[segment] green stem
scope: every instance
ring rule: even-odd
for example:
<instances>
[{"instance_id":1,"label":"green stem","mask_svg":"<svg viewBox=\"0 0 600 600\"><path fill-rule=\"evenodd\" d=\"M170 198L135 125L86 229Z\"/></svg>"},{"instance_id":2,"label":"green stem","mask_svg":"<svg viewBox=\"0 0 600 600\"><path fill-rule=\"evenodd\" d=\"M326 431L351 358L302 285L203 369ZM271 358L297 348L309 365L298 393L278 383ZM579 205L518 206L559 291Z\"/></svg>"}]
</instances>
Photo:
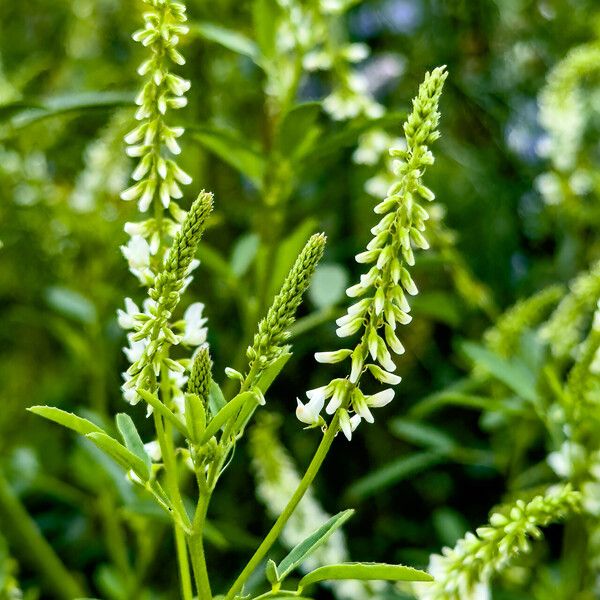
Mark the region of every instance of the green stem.
<instances>
[{"instance_id":1,"label":"green stem","mask_svg":"<svg viewBox=\"0 0 600 600\"><path fill-rule=\"evenodd\" d=\"M209 494L201 490L194 519L192 535L188 537L192 566L199 600L212 600L212 595L204 550L203 539L203 535L207 511L210 498Z\"/></svg>"},{"instance_id":2,"label":"green stem","mask_svg":"<svg viewBox=\"0 0 600 600\"><path fill-rule=\"evenodd\" d=\"M186 526L189 519L180 492L174 446L172 436L172 430L170 424L163 421L162 416L154 412L155 425L164 465L168 492L175 509L185 520ZM174 523L174 531L182 594L184 600L193 600L192 584L187 549L185 541L185 532L178 523ZM168 386L169 381L167 369L163 367L161 382L162 401L167 405L170 393Z\"/></svg>"},{"instance_id":3,"label":"green stem","mask_svg":"<svg viewBox=\"0 0 600 600\"><path fill-rule=\"evenodd\" d=\"M326 456L339 429L339 416L337 412L320 443L306 472L288 503L246 566L233 584L225 597L225 600L233 600L250 576L259 565L280 535L284 527L315 478Z\"/></svg>"},{"instance_id":4,"label":"green stem","mask_svg":"<svg viewBox=\"0 0 600 600\"><path fill-rule=\"evenodd\" d=\"M41 534L36 524L18 499L1 473L0 474L0 521L2 525L1 530L7 532L11 531L14 535L10 537L14 544L22 546L23 550L22 555L39 571L56 598L67 600L86 596L85 592L61 561L45 538Z\"/></svg>"}]
</instances>

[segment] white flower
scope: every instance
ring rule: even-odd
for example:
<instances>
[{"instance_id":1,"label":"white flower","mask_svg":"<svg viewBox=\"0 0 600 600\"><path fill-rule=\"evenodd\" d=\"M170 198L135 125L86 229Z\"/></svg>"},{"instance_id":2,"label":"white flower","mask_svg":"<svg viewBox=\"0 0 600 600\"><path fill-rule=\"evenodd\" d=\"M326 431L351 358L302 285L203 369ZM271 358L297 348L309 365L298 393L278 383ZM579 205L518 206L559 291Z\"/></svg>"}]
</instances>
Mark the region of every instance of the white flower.
<instances>
[{"instance_id":1,"label":"white flower","mask_svg":"<svg viewBox=\"0 0 600 600\"><path fill-rule=\"evenodd\" d=\"M547 462L557 475L561 477L570 477L580 468L585 461L585 450L581 445L568 441L563 443L559 451L551 452L547 458Z\"/></svg>"},{"instance_id":2,"label":"white flower","mask_svg":"<svg viewBox=\"0 0 600 600\"><path fill-rule=\"evenodd\" d=\"M393 389L389 388L379 392L373 395L366 397L366 402L368 406L376 408L382 407L388 404L393 400L395 393Z\"/></svg>"},{"instance_id":3,"label":"white flower","mask_svg":"<svg viewBox=\"0 0 600 600\"><path fill-rule=\"evenodd\" d=\"M320 421L320 413L323 408L325 399L322 395L317 395L304 405L297 397L296 416L300 421L309 425L318 425Z\"/></svg>"},{"instance_id":4,"label":"white flower","mask_svg":"<svg viewBox=\"0 0 600 600\"><path fill-rule=\"evenodd\" d=\"M304 56L303 63L304 68L308 71L327 70L331 68L333 62L331 56L327 52L321 51L313 51L308 53Z\"/></svg>"},{"instance_id":5,"label":"white flower","mask_svg":"<svg viewBox=\"0 0 600 600\"><path fill-rule=\"evenodd\" d=\"M118 323L122 329L132 329L136 326L137 322L136 317L140 312L138 306L134 303L132 299L127 297L125 300L125 311L119 309L117 310L118 318Z\"/></svg>"},{"instance_id":6,"label":"white flower","mask_svg":"<svg viewBox=\"0 0 600 600\"><path fill-rule=\"evenodd\" d=\"M338 380L335 386L332 397L326 409L327 414L334 414L342 405L346 397L348 390L347 384L346 380Z\"/></svg>"},{"instance_id":7,"label":"white flower","mask_svg":"<svg viewBox=\"0 0 600 600\"><path fill-rule=\"evenodd\" d=\"M361 420L360 415L353 415L351 418L346 410L340 410L339 416L341 429L346 438L351 441L353 431L354 431L359 424Z\"/></svg>"},{"instance_id":8,"label":"white flower","mask_svg":"<svg viewBox=\"0 0 600 600\"><path fill-rule=\"evenodd\" d=\"M362 135L359 140L359 144L353 155L353 161L359 164L373 165L377 163L393 144L393 139L384 131L380 129L374 129Z\"/></svg>"},{"instance_id":9,"label":"white flower","mask_svg":"<svg viewBox=\"0 0 600 600\"><path fill-rule=\"evenodd\" d=\"M133 334L128 334L129 347L124 347L123 351L127 357L130 363L135 363L140 360L143 354L147 344L147 341L143 339L138 341L133 340Z\"/></svg>"},{"instance_id":10,"label":"white flower","mask_svg":"<svg viewBox=\"0 0 600 600\"><path fill-rule=\"evenodd\" d=\"M323 364L334 364L342 361L353 353L348 349L340 349L340 350L328 352L317 352L314 356L316 361Z\"/></svg>"},{"instance_id":11,"label":"white flower","mask_svg":"<svg viewBox=\"0 0 600 600\"><path fill-rule=\"evenodd\" d=\"M355 63L360 62L366 59L369 55L370 49L366 44L362 43L352 43L347 46L343 49L342 53L346 59L350 62Z\"/></svg>"},{"instance_id":12,"label":"white flower","mask_svg":"<svg viewBox=\"0 0 600 600\"><path fill-rule=\"evenodd\" d=\"M123 373L123 378L125 382L121 387L125 401L132 405L136 405L142 399L137 393L135 387L135 381L133 381L131 376L127 372Z\"/></svg>"},{"instance_id":13,"label":"white flower","mask_svg":"<svg viewBox=\"0 0 600 600\"><path fill-rule=\"evenodd\" d=\"M186 310L184 314L184 332L181 341L184 344L190 346L198 346L206 341L207 334L207 330L204 326L208 320L202 316L204 307L203 303L198 302L190 305Z\"/></svg>"},{"instance_id":14,"label":"white flower","mask_svg":"<svg viewBox=\"0 0 600 600\"><path fill-rule=\"evenodd\" d=\"M150 261L150 247L147 241L141 236L136 235L131 237L127 245L121 247L122 252L129 264L130 269L137 271L143 270L149 267Z\"/></svg>"},{"instance_id":15,"label":"white flower","mask_svg":"<svg viewBox=\"0 0 600 600\"><path fill-rule=\"evenodd\" d=\"M160 444L155 440L144 444L144 448L146 452L153 462L158 462L162 459Z\"/></svg>"}]
</instances>

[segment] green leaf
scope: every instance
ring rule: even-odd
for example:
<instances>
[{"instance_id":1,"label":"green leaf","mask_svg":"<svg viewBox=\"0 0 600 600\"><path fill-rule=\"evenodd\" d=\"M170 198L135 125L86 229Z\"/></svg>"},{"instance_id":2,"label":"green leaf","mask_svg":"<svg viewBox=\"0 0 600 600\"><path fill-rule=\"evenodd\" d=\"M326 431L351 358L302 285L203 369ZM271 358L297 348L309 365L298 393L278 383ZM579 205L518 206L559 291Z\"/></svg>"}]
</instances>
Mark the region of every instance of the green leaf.
<instances>
[{"instance_id":1,"label":"green leaf","mask_svg":"<svg viewBox=\"0 0 600 600\"><path fill-rule=\"evenodd\" d=\"M210 420L200 441L201 445L205 443L213 436L228 422L236 417L239 411L244 404L248 400L257 398L255 393L248 391L237 395L229 402Z\"/></svg>"},{"instance_id":2,"label":"green leaf","mask_svg":"<svg viewBox=\"0 0 600 600\"><path fill-rule=\"evenodd\" d=\"M401 565L394 565L382 563L341 563L343 564L330 565L321 567L309 573L300 580L299 587L301 589L317 582L329 580L375 580L398 581L417 581L424 582L433 581L433 577L424 571Z\"/></svg>"},{"instance_id":3,"label":"green leaf","mask_svg":"<svg viewBox=\"0 0 600 600\"><path fill-rule=\"evenodd\" d=\"M241 236L236 242L233 249L230 262L233 273L238 277L244 276L256 256L260 242L260 238L258 234L250 233Z\"/></svg>"},{"instance_id":4,"label":"green leaf","mask_svg":"<svg viewBox=\"0 0 600 600\"><path fill-rule=\"evenodd\" d=\"M461 348L471 361L477 365L482 367L498 380L503 383L521 397L533 403L537 402L538 396L536 390L536 381L535 376L522 362L514 360L510 361L501 357L480 345L470 342L464 342L461 346Z\"/></svg>"},{"instance_id":5,"label":"green leaf","mask_svg":"<svg viewBox=\"0 0 600 600\"><path fill-rule=\"evenodd\" d=\"M144 462L149 473L153 463L152 462L144 447L144 445L133 421L129 415L124 413L120 413L116 415L116 424L125 444L126 448L134 454Z\"/></svg>"},{"instance_id":6,"label":"green leaf","mask_svg":"<svg viewBox=\"0 0 600 600\"><path fill-rule=\"evenodd\" d=\"M138 388L137 392L154 410L166 419L186 438L190 437L189 433L184 423L163 403L160 400L157 396L149 391L142 388Z\"/></svg>"},{"instance_id":7,"label":"green leaf","mask_svg":"<svg viewBox=\"0 0 600 600\"><path fill-rule=\"evenodd\" d=\"M389 427L391 432L398 437L416 445L428 447L447 453L458 447L456 441L446 433L438 428L419 421L413 421L401 418L395 418L390 423Z\"/></svg>"},{"instance_id":8,"label":"green leaf","mask_svg":"<svg viewBox=\"0 0 600 600\"><path fill-rule=\"evenodd\" d=\"M126 470L133 470L142 480L147 481L150 474L145 462L113 438L104 433L93 432L85 435Z\"/></svg>"},{"instance_id":9,"label":"green leaf","mask_svg":"<svg viewBox=\"0 0 600 600\"><path fill-rule=\"evenodd\" d=\"M276 39L277 29L280 13L279 8L274 0L255 0L252 7L253 13L253 21L256 39L258 45L262 54L268 59L273 58L276 52Z\"/></svg>"},{"instance_id":10,"label":"green leaf","mask_svg":"<svg viewBox=\"0 0 600 600\"><path fill-rule=\"evenodd\" d=\"M436 451L428 451L410 455L406 457L402 457L391 462L381 468L358 480L348 488L347 497L356 500L362 500L405 479L410 476L414 475L442 462L447 459L445 455Z\"/></svg>"},{"instance_id":11,"label":"green leaf","mask_svg":"<svg viewBox=\"0 0 600 600\"><path fill-rule=\"evenodd\" d=\"M393 128L395 125L400 131L402 123L406 120L406 113L397 112L395 113L388 113L383 117L379 119L362 119L349 121L341 126L333 126L331 130L325 131L319 144L314 147L312 151L304 156L303 161L303 166L308 169L317 167L324 164L324 159L336 154L344 149L356 145L358 138L364 133L374 128L380 127L387 128Z\"/></svg>"},{"instance_id":12,"label":"green leaf","mask_svg":"<svg viewBox=\"0 0 600 600\"><path fill-rule=\"evenodd\" d=\"M268 559L265 569L266 578L269 583L274 584L279 581L279 575L277 569L276 563L272 559Z\"/></svg>"},{"instance_id":13,"label":"green leaf","mask_svg":"<svg viewBox=\"0 0 600 600\"><path fill-rule=\"evenodd\" d=\"M308 293L309 298L320 311L333 306L345 297L345 291L348 285L348 274L345 268L339 265L330 263L317 265Z\"/></svg>"},{"instance_id":14,"label":"green leaf","mask_svg":"<svg viewBox=\"0 0 600 600\"><path fill-rule=\"evenodd\" d=\"M31 406L27 410L70 429L82 435L86 435L92 433L105 433L102 429L90 421L55 407L45 406Z\"/></svg>"},{"instance_id":15,"label":"green leaf","mask_svg":"<svg viewBox=\"0 0 600 600\"><path fill-rule=\"evenodd\" d=\"M276 571L279 577L278 581L283 581L287 575L304 562L308 556L329 539L331 535L349 519L354 514L354 510L350 509L341 512L330 518L327 522L299 544L293 548L290 552L277 566Z\"/></svg>"},{"instance_id":16,"label":"green leaf","mask_svg":"<svg viewBox=\"0 0 600 600\"><path fill-rule=\"evenodd\" d=\"M227 402L219 385L212 379L209 391L209 408L212 415L216 415L227 403Z\"/></svg>"},{"instance_id":17,"label":"green leaf","mask_svg":"<svg viewBox=\"0 0 600 600\"><path fill-rule=\"evenodd\" d=\"M462 304L454 294L442 292L423 292L411 300L412 309L416 314L424 316L432 320L436 320L452 327L457 327L460 323L462 315L461 310Z\"/></svg>"},{"instance_id":18,"label":"green leaf","mask_svg":"<svg viewBox=\"0 0 600 600\"><path fill-rule=\"evenodd\" d=\"M190 32L195 32L207 40L215 42L232 51L248 57L258 64L260 63L260 52L258 46L250 39L238 32L210 22L198 22L190 24Z\"/></svg>"},{"instance_id":19,"label":"green leaf","mask_svg":"<svg viewBox=\"0 0 600 600\"><path fill-rule=\"evenodd\" d=\"M192 441L197 442L200 440L206 429L206 411L203 400L196 394L186 393L185 396L185 416L187 428L191 435Z\"/></svg>"},{"instance_id":20,"label":"green leaf","mask_svg":"<svg viewBox=\"0 0 600 600\"><path fill-rule=\"evenodd\" d=\"M11 133L47 118L66 114L94 109L112 108L118 106L134 106L135 93L130 92L87 92L66 94L39 100L34 102L24 101L30 104L35 104L36 108L27 108L12 115L7 124Z\"/></svg>"},{"instance_id":21,"label":"green leaf","mask_svg":"<svg viewBox=\"0 0 600 600\"><path fill-rule=\"evenodd\" d=\"M307 240L316 231L317 221L313 218L309 218L302 222L279 246L273 268L271 274L271 279L268 285L268 291L267 298L272 298L278 293L286 277L304 246Z\"/></svg>"},{"instance_id":22,"label":"green leaf","mask_svg":"<svg viewBox=\"0 0 600 600\"><path fill-rule=\"evenodd\" d=\"M45 294L47 303L52 308L63 315L73 319L81 323L88 324L96 322L97 318L96 308L90 300L77 291L57 286L47 288Z\"/></svg>"},{"instance_id":23,"label":"green leaf","mask_svg":"<svg viewBox=\"0 0 600 600\"><path fill-rule=\"evenodd\" d=\"M292 159L304 156L311 149L316 138L319 136L320 130L316 125L317 120L321 112L321 102L306 102L295 106L285 115L279 128L275 142L275 146L282 156Z\"/></svg>"},{"instance_id":24,"label":"green leaf","mask_svg":"<svg viewBox=\"0 0 600 600\"><path fill-rule=\"evenodd\" d=\"M273 382L282 370L292 356L292 353L286 352L277 358L274 363L269 366L261 375L256 384L256 387L264 394L265 394Z\"/></svg>"},{"instance_id":25,"label":"green leaf","mask_svg":"<svg viewBox=\"0 0 600 600\"><path fill-rule=\"evenodd\" d=\"M258 149L252 148L247 139L238 132L228 129L221 129L206 127L191 127L189 130L192 137L194 139L250 180L257 189L261 188L265 166L264 158Z\"/></svg>"},{"instance_id":26,"label":"green leaf","mask_svg":"<svg viewBox=\"0 0 600 600\"><path fill-rule=\"evenodd\" d=\"M230 281L235 280L236 276L231 267L230 263L215 249L203 242L200 242L196 256L198 257L205 268L208 268L221 277Z\"/></svg>"}]
</instances>

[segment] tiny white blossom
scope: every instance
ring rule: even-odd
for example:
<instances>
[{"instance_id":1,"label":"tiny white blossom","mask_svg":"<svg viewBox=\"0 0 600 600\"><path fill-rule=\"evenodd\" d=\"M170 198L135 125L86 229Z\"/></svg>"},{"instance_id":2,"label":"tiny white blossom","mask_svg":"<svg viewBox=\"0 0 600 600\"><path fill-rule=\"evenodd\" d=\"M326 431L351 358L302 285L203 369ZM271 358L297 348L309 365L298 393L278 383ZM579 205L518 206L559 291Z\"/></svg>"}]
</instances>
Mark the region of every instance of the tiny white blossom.
<instances>
[{"instance_id":1,"label":"tiny white blossom","mask_svg":"<svg viewBox=\"0 0 600 600\"><path fill-rule=\"evenodd\" d=\"M347 411L342 409L339 414L340 424L343 433L348 440L351 441L353 431L357 428L361 420L360 415L354 415L350 417Z\"/></svg>"},{"instance_id":2,"label":"tiny white blossom","mask_svg":"<svg viewBox=\"0 0 600 600\"><path fill-rule=\"evenodd\" d=\"M146 452L153 462L158 462L162 459L160 444L155 440L144 444L144 448Z\"/></svg>"},{"instance_id":3,"label":"tiny white blossom","mask_svg":"<svg viewBox=\"0 0 600 600\"><path fill-rule=\"evenodd\" d=\"M118 323L122 329L133 329L137 323L135 316L140 313L139 308L131 298L127 297L125 300L125 311L119 308L117 312L118 316Z\"/></svg>"},{"instance_id":4,"label":"tiny white blossom","mask_svg":"<svg viewBox=\"0 0 600 600\"><path fill-rule=\"evenodd\" d=\"M316 396L304 405L299 398L297 401L296 416L300 421L309 425L317 425L320 421L320 413L324 405L324 398L321 396Z\"/></svg>"},{"instance_id":5,"label":"tiny white blossom","mask_svg":"<svg viewBox=\"0 0 600 600\"><path fill-rule=\"evenodd\" d=\"M366 397L366 402L368 406L376 408L382 407L387 405L393 400L395 393L394 389L389 388L372 395Z\"/></svg>"},{"instance_id":6,"label":"tiny white blossom","mask_svg":"<svg viewBox=\"0 0 600 600\"><path fill-rule=\"evenodd\" d=\"M207 334L207 330L204 326L208 320L203 317L204 304L199 302L190 305L186 310L184 314L184 323L185 321L184 332L181 341L184 344L190 346L198 346L206 341Z\"/></svg>"},{"instance_id":7,"label":"tiny white blossom","mask_svg":"<svg viewBox=\"0 0 600 600\"><path fill-rule=\"evenodd\" d=\"M147 340L141 340L137 341L133 340L133 334L128 334L129 347L124 347L123 351L127 357L130 363L135 363L140 360L143 354L147 344Z\"/></svg>"},{"instance_id":8,"label":"tiny white blossom","mask_svg":"<svg viewBox=\"0 0 600 600\"><path fill-rule=\"evenodd\" d=\"M132 236L127 245L121 247L122 253L127 260L131 270L140 271L149 267L150 261L150 247L147 241L143 237L135 235L137 236Z\"/></svg>"}]
</instances>

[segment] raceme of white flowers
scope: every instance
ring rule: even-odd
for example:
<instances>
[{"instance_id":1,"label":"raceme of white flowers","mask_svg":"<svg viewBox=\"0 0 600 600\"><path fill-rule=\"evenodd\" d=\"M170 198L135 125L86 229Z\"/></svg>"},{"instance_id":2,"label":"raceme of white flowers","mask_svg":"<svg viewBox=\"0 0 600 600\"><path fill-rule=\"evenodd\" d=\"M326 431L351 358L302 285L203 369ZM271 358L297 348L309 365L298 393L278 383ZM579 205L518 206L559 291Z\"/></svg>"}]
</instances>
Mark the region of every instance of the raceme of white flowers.
<instances>
[{"instance_id":1,"label":"raceme of white flowers","mask_svg":"<svg viewBox=\"0 0 600 600\"><path fill-rule=\"evenodd\" d=\"M542 537L541 528L570 516L580 510L580 494L569 485L552 487L543 495L536 496L528 502L520 500L500 511L492 514L488 525L478 528L476 534L470 533L456 543L454 548L444 548L441 555L433 555L430 561L429 572L435 578L433 583L413 586L420 600L478 600L482 598L489 598L487 585L492 576L506 568L514 557L531 551L531 539L536 540Z\"/></svg>"},{"instance_id":2,"label":"raceme of white flowers","mask_svg":"<svg viewBox=\"0 0 600 600\"><path fill-rule=\"evenodd\" d=\"M183 128L168 125L166 120L169 110L181 108L186 105L185 93L189 90L190 83L171 71L171 65L182 65L186 62L177 48L181 36L187 33L185 5L172 0L145 0L151 9L144 14L144 28L134 33L132 38L148 49L149 57L143 61L137 72L145 79L136 100L138 125L125 136L128 155L139 159L131 177L137 182L121 194L123 200L137 200L140 211L145 212L153 206L153 216L143 221L127 223L124 228L130 239L121 249L131 271L145 287L155 289L157 279L168 259L166 240L176 238L181 232L186 213L173 201L182 197L181 184L189 184L192 178L177 165L176 157L181 151L177 140L184 132ZM129 346L123 349L132 366L125 375L124 398L133 405L140 400L135 387L139 383L134 365L142 364L149 354L156 357L156 349L148 346L157 342L148 338L152 323L156 323L160 310L157 298L147 298L140 309L132 299L126 298L125 309L118 312L120 326L129 331L128 338ZM204 305L198 301L187 308L181 320L168 324L162 323L161 340L195 349L206 342L207 331L203 314ZM185 369L189 361L168 359L168 367L164 374L171 387L171 393L175 406L182 406L183 388L187 379ZM187 265L175 292L180 296L191 282L191 273L200 263L192 258ZM155 360L155 370L160 371L160 361ZM165 209L169 209L170 217L162 213Z\"/></svg>"},{"instance_id":3,"label":"raceme of white flowers","mask_svg":"<svg viewBox=\"0 0 600 600\"><path fill-rule=\"evenodd\" d=\"M169 71L170 62L181 65L186 62L177 49L180 36L188 32L184 5L172 1L146 0L155 9L144 15L145 27L133 34L133 39L151 50L151 56L140 65L138 72L146 80L136 99L137 106L136 119L141 123L125 137L129 145L127 154L140 159L132 177L138 182L123 193L122 198L126 200L137 200L140 211L145 213L157 195L164 208L169 208L171 200L181 198L182 194L179 184L191 183L191 177L181 169L169 155L178 155L181 150L177 140L184 132L183 128L166 125L164 117L169 109L180 109L188 104L184 94L190 89L190 82Z\"/></svg>"},{"instance_id":4,"label":"raceme of white flowers","mask_svg":"<svg viewBox=\"0 0 600 600\"><path fill-rule=\"evenodd\" d=\"M345 120L363 115L369 118L377 118L383 116L384 108L374 100L370 91L368 81L364 75L352 67L356 64L363 62L369 55L369 47L362 43L349 43L338 39L336 24L352 3L338 0L322 0L311 5L294 0L277 0L285 17L280 24L277 37L278 49L280 53L294 52L301 56L303 68L309 72L327 72L331 76L332 90L323 100L323 107L335 120ZM275 94L288 83L287 68L269 85L269 93Z\"/></svg>"},{"instance_id":5,"label":"raceme of white flowers","mask_svg":"<svg viewBox=\"0 0 600 600\"><path fill-rule=\"evenodd\" d=\"M410 309L407 297L417 294L417 288L407 268L414 265L414 248L428 249L428 243L423 233L429 215L421 205L421 200L432 201L436 196L421 182L426 166L432 165L435 159L427 146L440 137L437 128L439 120L438 103L447 73L443 66L427 74L413 103L413 109L404 126L407 148L393 148L389 154L398 159L395 165L396 182L390 187L386 198L375 207L375 213L384 216L371 230L374 237L365 250L356 256L357 263L372 265L357 284L347 289L347 296L359 299L348 309L346 315L337 320L339 337L346 338L361 332L360 341L354 349L346 348L331 352L320 352L315 355L317 361L323 363L336 363L350 358L352 363L350 377L332 380L328 385L307 392L308 403L298 400L297 415L299 420L311 426L318 426L324 422L321 413L324 407L327 414L338 413L342 431L349 440L353 431L362 420L372 423L374 419L371 409L385 406L394 398L394 389L388 388L372 395L364 395L359 386L361 376L367 370L382 384L397 385L401 378L394 373L396 366L391 354L401 355L405 349L396 334L397 325L411 322Z\"/></svg>"}]
</instances>

